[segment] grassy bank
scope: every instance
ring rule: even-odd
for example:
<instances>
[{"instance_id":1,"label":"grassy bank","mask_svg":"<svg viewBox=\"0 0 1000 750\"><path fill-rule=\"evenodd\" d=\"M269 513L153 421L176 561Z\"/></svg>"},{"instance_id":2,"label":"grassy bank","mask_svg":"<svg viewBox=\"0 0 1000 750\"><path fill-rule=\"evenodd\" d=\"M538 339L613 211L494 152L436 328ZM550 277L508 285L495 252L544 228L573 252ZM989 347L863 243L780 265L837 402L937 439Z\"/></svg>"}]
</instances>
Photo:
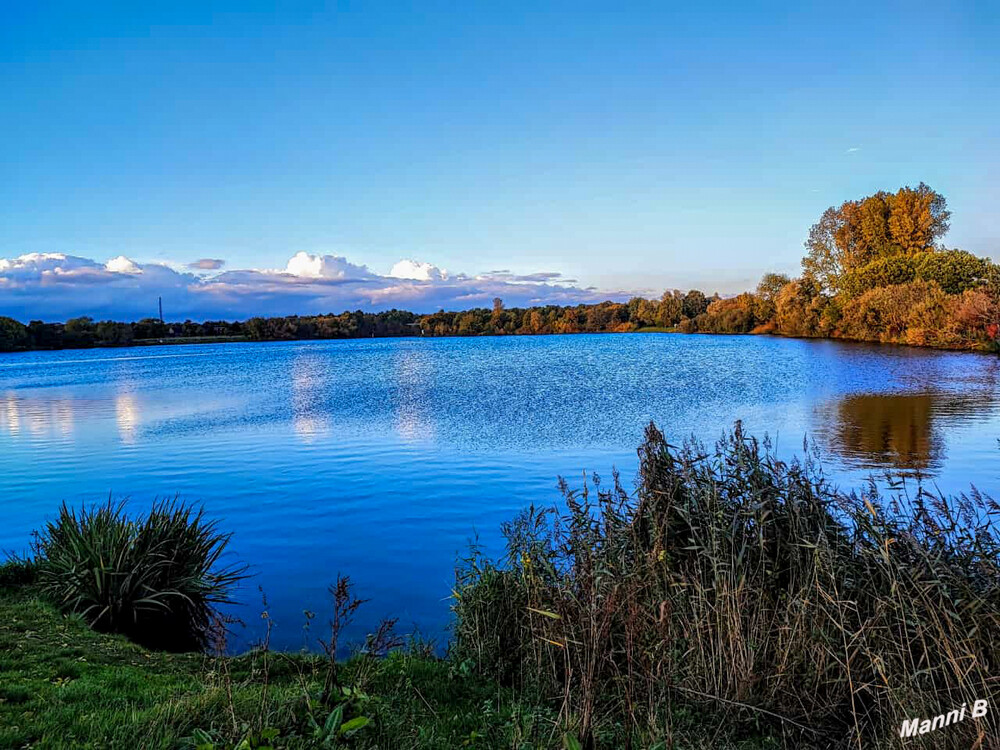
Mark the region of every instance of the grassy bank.
<instances>
[{"instance_id":1,"label":"grassy bank","mask_svg":"<svg viewBox=\"0 0 1000 750\"><path fill-rule=\"evenodd\" d=\"M521 709L510 693L452 669L449 662L401 651L381 660L358 658L341 666L340 680L358 693L326 709L316 702L324 683L326 664L318 655L268 653L260 650L236 657L212 657L195 654L174 654L147 650L119 636L93 632L80 617L63 615L27 587L0 590L0 748L121 748L234 747L259 748L268 746L295 748L340 746L417 748L490 747L517 746L519 738L552 730L553 718L541 711ZM370 720L350 737L339 729L360 716ZM341 705L342 721L326 733L327 719Z\"/></svg>"},{"instance_id":2,"label":"grassy bank","mask_svg":"<svg viewBox=\"0 0 1000 750\"><path fill-rule=\"evenodd\" d=\"M234 336L191 336L168 338L146 339L139 339L132 341L130 345L141 346L177 345L198 344L236 343L249 341L248 337L239 335Z\"/></svg>"},{"instance_id":3,"label":"grassy bank","mask_svg":"<svg viewBox=\"0 0 1000 750\"><path fill-rule=\"evenodd\" d=\"M424 650L403 649L379 660L359 656L340 665L340 680L352 693L328 708L319 703L328 664L316 654L256 652L230 658L146 650L121 636L96 633L79 616L65 616L27 585L0 585L0 748L202 748L400 748L534 748L573 747L556 709L477 675L472 665L432 656ZM767 740L728 741L723 731L679 708L676 748L756 750L780 746ZM355 732L341 732L340 727L361 716L369 721ZM341 721L335 726L327 723L341 705Z\"/></svg>"}]
</instances>

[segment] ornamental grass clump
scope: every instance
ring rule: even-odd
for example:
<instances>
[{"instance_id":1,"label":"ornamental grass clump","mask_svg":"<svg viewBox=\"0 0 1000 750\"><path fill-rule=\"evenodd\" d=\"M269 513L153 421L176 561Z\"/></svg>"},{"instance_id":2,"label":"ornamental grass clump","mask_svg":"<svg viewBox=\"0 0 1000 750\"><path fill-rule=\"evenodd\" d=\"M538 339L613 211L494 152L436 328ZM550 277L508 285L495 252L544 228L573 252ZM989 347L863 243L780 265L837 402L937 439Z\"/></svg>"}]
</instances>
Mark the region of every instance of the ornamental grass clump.
<instances>
[{"instance_id":1,"label":"ornamental grass clump","mask_svg":"<svg viewBox=\"0 0 1000 750\"><path fill-rule=\"evenodd\" d=\"M596 477L577 491L564 485L564 503L559 509L530 510L504 528L508 550L500 564L475 554L458 573L454 654L513 687L550 699L584 746L668 746L684 712L716 713L719 726L736 735L777 734L793 747L995 747L1000 730L1000 506L975 491L956 500L894 483L883 497L873 482L863 493L843 493L828 483L812 459L787 464L738 426L711 450L694 443L675 449L653 424L646 429L635 493L625 491L616 476L608 487ZM920 736L899 738L903 721L929 717L986 699L990 714Z\"/></svg>"},{"instance_id":2,"label":"ornamental grass clump","mask_svg":"<svg viewBox=\"0 0 1000 750\"><path fill-rule=\"evenodd\" d=\"M175 500L156 502L147 516L131 520L125 513L124 503L109 500L106 504L76 511L63 504L56 520L47 524L35 539L38 587L65 611L80 614L96 631L120 633L148 647L174 651L204 650L208 643L216 606L232 602L228 592L243 576L245 567L222 564L222 557L231 535L218 531L215 521L206 520L203 511Z\"/></svg>"}]
</instances>

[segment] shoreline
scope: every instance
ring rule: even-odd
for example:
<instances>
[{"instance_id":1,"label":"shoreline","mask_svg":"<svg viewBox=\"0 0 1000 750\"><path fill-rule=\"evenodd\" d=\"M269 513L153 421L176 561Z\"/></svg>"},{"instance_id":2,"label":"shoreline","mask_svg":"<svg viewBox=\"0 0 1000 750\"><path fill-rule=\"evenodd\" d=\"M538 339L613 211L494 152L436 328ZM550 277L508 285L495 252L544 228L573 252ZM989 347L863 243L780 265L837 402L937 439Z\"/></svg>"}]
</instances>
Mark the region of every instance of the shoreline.
<instances>
[{"instance_id":1,"label":"shoreline","mask_svg":"<svg viewBox=\"0 0 1000 750\"><path fill-rule=\"evenodd\" d=\"M469 334L402 334L366 336L297 337L281 338L256 338L245 336L168 337L154 339L141 339L125 344L93 344L84 346L40 347L0 351L0 355L15 355L42 352L128 349L144 347L239 343L258 344L282 342L325 341L346 341L372 339L436 339L457 338L464 339L550 336L654 334L717 337L764 337L808 341L828 341L849 344L1000 356L1000 347L985 344L978 346L947 346L833 336L795 336L768 331L720 333L709 331L682 331L677 328L646 327L625 331L605 331L485 333Z\"/></svg>"}]
</instances>

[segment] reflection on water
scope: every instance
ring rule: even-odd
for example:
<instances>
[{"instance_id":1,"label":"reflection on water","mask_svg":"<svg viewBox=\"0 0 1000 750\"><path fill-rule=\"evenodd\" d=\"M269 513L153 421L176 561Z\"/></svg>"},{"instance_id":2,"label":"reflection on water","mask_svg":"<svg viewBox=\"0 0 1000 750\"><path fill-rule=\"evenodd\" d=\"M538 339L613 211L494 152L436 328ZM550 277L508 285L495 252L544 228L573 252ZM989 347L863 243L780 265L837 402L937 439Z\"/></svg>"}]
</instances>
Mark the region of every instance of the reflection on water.
<instances>
[{"instance_id":1,"label":"reflection on water","mask_svg":"<svg viewBox=\"0 0 1000 750\"><path fill-rule=\"evenodd\" d=\"M54 432L64 439L68 439L72 437L74 429L74 410L72 401L68 399L58 399L52 403L52 423Z\"/></svg>"},{"instance_id":2,"label":"reflection on water","mask_svg":"<svg viewBox=\"0 0 1000 750\"><path fill-rule=\"evenodd\" d=\"M434 375L433 362L427 352L415 347L407 347L399 350L393 358L396 392L394 403L394 411L395 431L405 441L430 441L434 436L434 427L431 411L431 388Z\"/></svg>"},{"instance_id":3,"label":"reflection on water","mask_svg":"<svg viewBox=\"0 0 1000 750\"><path fill-rule=\"evenodd\" d=\"M322 403L324 382L323 360L314 354L306 352L296 355L291 364L291 395L292 427L297 436L305 443L312 443L330 433L330 421Z\"/></svg>"},{"instance_id":4,"label":"reflection on water","mask_svg":"<svg viewBox=\"0 0 1000 750\"><path fill-rule=\"evenodd\" d=\"M21 430L21 423L20 410L18 400L14 395L6 395L0 402L0 428L14 436L19 435Z\"/></svg>"},{"instance_id":5,"label":"reflection on water","mask_svg":"<svg viewBox=\"0 0 1000 750\"><path fill-rule=\"evenodd\" d=\"M920 393L854 394L846 395L835 402L817 408L819 423L816 432L824 437L828 449L858 466L892 468L903 472L937 470L942 466L945 458L945 430L964 421L987 418L996 411L997 400L994 390L990 388L974 393L953 393L930 391Z\"/></svg>"},{"instance_id":6,"label":"reflection on water","mask_svg":"<svg viewBox=\"0 0 1000 750\"><path fill-rule=\"evenodd\" d=\"M34 438L54 438L67 441L73 437L75 420L75 410L73 401L67 398L47 399L21 399L12 393L0 398L0 430L17 437L24 430Z\"/></svg>"},{"instance_id":7,"label":"reflection on water","mask_svg":"<svg viewBox=\"0 0 1000 750\"><path fill-rule=\"evenodd\" d=\"M118 393L115 398L115 410L119 436L122 443L130 445L135 443L137 428L139 424L139 409L135 396L130 393Z\"/></svg>"}]
</instances>

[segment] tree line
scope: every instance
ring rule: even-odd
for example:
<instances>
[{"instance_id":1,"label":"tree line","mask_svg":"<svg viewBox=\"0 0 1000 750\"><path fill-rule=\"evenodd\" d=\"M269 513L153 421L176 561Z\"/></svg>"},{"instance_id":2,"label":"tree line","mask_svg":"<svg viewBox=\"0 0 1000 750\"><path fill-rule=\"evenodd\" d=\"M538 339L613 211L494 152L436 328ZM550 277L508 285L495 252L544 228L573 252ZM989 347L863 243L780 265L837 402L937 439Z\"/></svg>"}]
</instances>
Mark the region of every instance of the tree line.
<instances>
[{"instance_id":1,"label":"tree line","mask_svg":"<svg viewBox=\"0 0 1000 750\"><path fill-rule=\"evenodd\" d=\"M607 332L628 332L643 328L673 328L685 320L703 314L718 296L709 298L699 290L666 292L660 300L635 298L627 303L606 302L568 306L551 305L526 308L507 308L498 297L492 307L453 312L442 311L425 315L395 309L381 312L359 311L310 316L257 317L235 322L222 321L166 323L153 318L137 322L96 321L88 317L73 318L63 323L30 322L27 326L11 318L0 318L0 351L120 346L177 341L240 338L257 341L418 336L490 335Z\"/></svg>"},{"instance_id":2,"label":"tree line","mask_svg":"<svg viewBox=\"0 0 1000 750\"><path fill-rule=\"evenodd\" d=\"M0 351L114 346L171 341L241 338L254 341L411 336L456 336L624 332L651 330L726 334L765 333L802 337L826 337L950 348L997 350L1000 337L1000 268L988 259L941 245L951 219L944 196L922 183L915 188L904 187L893 193L883 191L827 209L809 231L800 277L766 272L755 289L732 297L708 296L700 290L669 290L657 299L635 297L627 302L507 308L498 297L491 307L420 315L409 311L355 312L308 316L255 317L248 320L165 323L155 318L129 323L78 317L59 324L32 320L28 325L0 316Z\"/></svg>"},{"instance_id":3,"label":"tree line","mask_svg":"<svg viewBox=\"0 0 1000 750\"><path fill-rule=\"evenodd\" d=\"M149 318L134 322L120 322L111 320L95 321L89 317L76 317L63 322L45 322L35 319L25 325L9 317L0 317L0 351L10 351L42 349L86 348L104 346L125 346L169 340L206 340L245 337L245 324L241 322L215 321L195 322L188 320L181 323L165 323L158 319Z\"/></svg>"}]
</instances>

